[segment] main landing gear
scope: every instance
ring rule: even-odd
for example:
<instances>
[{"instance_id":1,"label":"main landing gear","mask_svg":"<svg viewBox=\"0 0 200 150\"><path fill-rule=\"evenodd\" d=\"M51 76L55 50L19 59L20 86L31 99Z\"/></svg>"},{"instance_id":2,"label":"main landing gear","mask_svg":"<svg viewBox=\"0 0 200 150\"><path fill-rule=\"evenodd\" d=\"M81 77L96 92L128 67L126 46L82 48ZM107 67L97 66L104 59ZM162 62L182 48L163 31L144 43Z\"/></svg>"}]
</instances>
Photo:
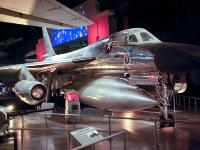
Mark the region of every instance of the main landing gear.
<instances>
[{"instance_id":1,"label":"main landing gear","mask_svg":"<svg viewBox=\"0 0 200 150\"><path fill-rule=\"evenodd\" d=\"M160 116L159 114L159 124L160 122L159 127L161 129L167 127L174 127L175 125L174 121L174 117L173 114L168 114L168 119L164 118L165 117L161 114Z\"/></svg>"},{"instance_id":2,"label":"main landing gear","mask_svg":"<svg viewBox=\"0 0 200 150\"><path fill-rule=\"evenodd\" d=\"M169 103L169 91L166 84L162 84L162 92L161 105L159 105L161 112L160 110L159 119L159 127L160 129L166 127L174 127L175 125L174 120L174 116L171 112L170 114L168 109Z\"/></svg>"}]
</instances>

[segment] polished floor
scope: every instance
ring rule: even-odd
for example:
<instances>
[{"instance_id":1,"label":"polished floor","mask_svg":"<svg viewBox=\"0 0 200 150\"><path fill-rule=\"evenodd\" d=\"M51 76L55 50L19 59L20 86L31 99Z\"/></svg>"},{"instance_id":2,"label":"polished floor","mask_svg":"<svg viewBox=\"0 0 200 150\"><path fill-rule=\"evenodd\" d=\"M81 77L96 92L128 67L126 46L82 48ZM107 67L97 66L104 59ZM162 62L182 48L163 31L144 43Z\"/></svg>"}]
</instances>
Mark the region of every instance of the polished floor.
<instances>
[{"instance_id":1,"label":"polished floor","mask_svg":"<svg viewBox=\"0 0 200 150\"><path fill-rule=\"evenodd\" d=\"M131 150L153 150L157 149L162 150L200 150L200 113L182 112L180 111L175 113L176 119L181 122L177 123L174 129L173 128L157 129L157 146L156 148L155 129L154 122L149 121L139 120L138 121L125 119L120 120L116 119L111 119L111 129L117 131L126 131L126 149ZM70 136L70 145L69 142L69 130L73 130L73 124L66 124L66 119L62 116L49 116L46 123L44 117L36 113L30 115L24 116L24 126L25 130L19 130L22 126L22 117L16 117L11 123L9 128L16 129L11 131L17 131L18 141L18 150L65 150L74 148L80 145ZM89 117L90 118L82 118L80 123L76 125L76 128L84 128L90 126L94 126L98 130L105 129L105 130L109 129L108 123L108 119L97 119ZM157 114L153 112L137 112L133 113L117 113L112 115L117 116L139 118L155 118ZM123 136L120 136L112 139L112 150L124 150L123 140ZM105 142L98 143L95 147L96 150L109 150L109 141L103 141ZM13 142L10 138L7 143L0 145L0 150L13 150ZM108 132L100 132L104 137L108 136ZM87 149L94 149L94 147L88 147Z\"/></svg>"}]
</instances>

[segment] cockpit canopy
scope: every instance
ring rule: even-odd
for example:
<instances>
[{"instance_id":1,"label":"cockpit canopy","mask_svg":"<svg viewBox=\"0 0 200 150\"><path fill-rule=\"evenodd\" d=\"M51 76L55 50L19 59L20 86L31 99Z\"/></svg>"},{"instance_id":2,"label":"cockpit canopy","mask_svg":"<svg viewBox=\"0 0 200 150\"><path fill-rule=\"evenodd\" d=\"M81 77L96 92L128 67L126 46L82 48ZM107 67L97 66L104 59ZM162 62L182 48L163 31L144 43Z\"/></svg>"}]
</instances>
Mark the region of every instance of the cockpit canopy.
<instances>
[{"instance_id":1,"label":"cockpit canopy","mask_svg":"<svg viewBox=\"0 0 200 150\"><path fill-rule=\"evenodd\" d=\"M131 28L133 29L129 29L121 31L115 34L114 35L114 36L117 40L119 45L125 45L123 44L127 45L126 44L130 45L134 45L146 43L157 43L161 42L161 41L149 32L146 30L142 28Z\"/></svg>"}]
</instances>

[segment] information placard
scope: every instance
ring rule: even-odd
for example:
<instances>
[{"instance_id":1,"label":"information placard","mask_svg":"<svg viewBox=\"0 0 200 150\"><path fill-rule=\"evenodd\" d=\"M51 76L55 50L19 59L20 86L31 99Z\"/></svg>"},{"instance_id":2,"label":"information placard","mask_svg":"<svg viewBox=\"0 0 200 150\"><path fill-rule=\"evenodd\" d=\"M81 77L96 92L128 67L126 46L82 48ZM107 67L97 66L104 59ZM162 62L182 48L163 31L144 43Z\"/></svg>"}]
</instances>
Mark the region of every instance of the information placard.
<instances>
[{"instance_id":1,"label":"information placard","mask_svg":"<svg viewBox=\"0 0 200 150\"><path fill-rule=\"evenodd\" d=\"M93 127L88 127L83 129L82 129L70 132L70 133L81 145L85 145L94 143L99 140L103 139L103 136Z\"/></svg>"}]
</instances>

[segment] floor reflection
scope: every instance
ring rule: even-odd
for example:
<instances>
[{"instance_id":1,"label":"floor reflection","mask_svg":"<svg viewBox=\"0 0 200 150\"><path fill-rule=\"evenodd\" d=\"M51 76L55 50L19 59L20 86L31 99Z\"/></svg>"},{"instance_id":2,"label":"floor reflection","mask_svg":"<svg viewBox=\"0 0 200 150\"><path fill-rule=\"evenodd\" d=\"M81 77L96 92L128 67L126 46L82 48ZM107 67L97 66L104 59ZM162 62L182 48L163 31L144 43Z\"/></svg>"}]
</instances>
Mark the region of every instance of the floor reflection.
<instances>
[{"instance_id":1,"label":"floor reflection","mask_svg":"<svg viewBox=\"0 0 200 150\"><path fill-rule=\"evenodd\" d=\"M123 119L122 122L122 128L124 128L124 129L134 133L135 131L135 121L134 121L130 119ZM134 118L135 116L133 112L124 112L126 113L122 113L122 117L127 118Z\"/></svg>"},{"instance_id":2,"label":"floor reflection","mask_svg":"<svg viewBox=\"0 0 200 150\"><path fill-rule=\"evenodd\" d=\"M200 119L200 114L197 118L194 114L181 113L176 114L177 119L185 120L189 123L185 124L181 123L177 123L174 129L172 128L166 128L158 131L158 139L159 149L166 150L198 150L200 146L200 125L199 127ZM119 120L115 119L111 120L111 124L112 130L126 130L126 138L127 150L151 150L155 149L155 143L154 122L125 119ZM49 131L43 130L39 131L33 130L26 130L22 131L17 131L18 143L18 149L21 150L67 150L68 146L68 131ZM25 116L24 120L24 128L33 128L40 129L45 127L44 117L34 114L36 115L31 115ZM54 116L48 119L48 129L56 129L73 128L73 124L66 124L66 121L63 121L64 117L58 117ZM81 123L75 126L83 128L90 126L98 127L98 129L108 129L108 119L98 119L98 121L91 118L86 118L85 123ZM112 114L115 116L117 115L122 117L129 118L155 118L154 114L145 113L137 112L128 112L124 113ZM123 149L123 137L118 137L112 139L112 149ZM15 128L21 127L21 117L17 117L10 122L10 128L14 127ZM13 142L8 142L0 145L0 150L13 150ZM110 142L106 141L96 145L96 150L100 150L109 149L109 143ZM77 145L77 142L71 140L70 147L74 149ZM103 136L107 136L108 134L102 132Z\"/></svg>"}]
</instances>

